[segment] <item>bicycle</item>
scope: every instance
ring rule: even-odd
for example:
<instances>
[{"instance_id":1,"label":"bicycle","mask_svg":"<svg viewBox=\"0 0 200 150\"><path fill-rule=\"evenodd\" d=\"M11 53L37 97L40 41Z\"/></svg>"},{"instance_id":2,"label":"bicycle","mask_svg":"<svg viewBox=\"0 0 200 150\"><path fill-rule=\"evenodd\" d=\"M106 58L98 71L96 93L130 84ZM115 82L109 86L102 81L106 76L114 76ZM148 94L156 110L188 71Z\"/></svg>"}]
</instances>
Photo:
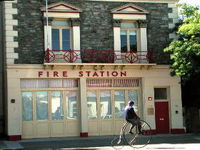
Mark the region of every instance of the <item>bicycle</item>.
<instances>
[{"instance_id":1,"label":"bicycle","mask_svg":"<svg viewBox=\"0 0 200 150\"><path fill-rule=\"evenodd\" d=\"M139 133L138 126L138 124L134 126L134 128L132 130L133 134L130 134L129 131L131 124L132 123L127 122L123 125L120 131L120 135L114 137L112 141L111 140L111 145L115 148L119 148L119 147L124 145L125 144L130 146L134 148L142 148L149 144L151 141L152 137L152 133L150 125L145 121L144 120L140 120L141 128L141 133Z\"/></svg>"}]
</instances>

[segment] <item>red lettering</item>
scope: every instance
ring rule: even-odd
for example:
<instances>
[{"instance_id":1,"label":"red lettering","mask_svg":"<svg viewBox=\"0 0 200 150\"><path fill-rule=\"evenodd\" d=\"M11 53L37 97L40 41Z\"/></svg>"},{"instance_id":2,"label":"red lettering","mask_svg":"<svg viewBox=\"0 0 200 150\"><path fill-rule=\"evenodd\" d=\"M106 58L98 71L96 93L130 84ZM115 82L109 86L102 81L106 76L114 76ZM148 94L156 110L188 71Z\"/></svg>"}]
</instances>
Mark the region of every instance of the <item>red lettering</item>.
<instances>
[{"instance_id":1,"label":"red lettering","mask_svg":"<svg viewBox=\"0 0 200 150\"><path fill-rule=\"evenodd\" d=\"M109 71L107 71L107 77L109 77Z\"/></svg>"},{"instance_id":2,"label":"red lettering","mask_svg":"<svg viewBox=\"0 0 200 150\"><path fill-rule=\"evenodd\" d=\"M104 74L104 71L100 71L101 75L102 78Z\"/></svg>"},{"instance_id":3,"label":"red lettering","mask_svg":"<svg viewBox=\"0 0 200 150\"><path fill-rule=\"evenodd\" d=\"M79 77L83 77L83 71L80 71L79 73Z\"/></svg>"},{"instance_id":4,"label":"red lettering","mask_svg":"<svg viewBox=\"0 0 200 150\"><path fill-rule=\"evenodd\" d=\"M41 77L39 76L43 75L43 71L39 71L38 73L38 77Z\"/></svg>"},{"instance_id":5,"label":"red lettering","mask_svg":"<svg viewBox=\"0 0 200 150\"><path fill-rule=\"evenodd\" d=\"M94 76L98 77L98 76L97 72L94 72L93 77L96 77Z\"/></svg>"},{"instance_id":6,"label":"red lettering","mask_svg":"<svg viewBox=\"0 0 200 150\"><path fill-rule=\"evenodd\" d=\"M126 76L126 71L122 72L121 73L121 77Z\"/></svg>"},{"instance_id":7,"label":"red lettering","mask_svg":"<svg viewBox=\"0 0 200 150\"><path fill-rule=\"evenodd\" d=\"M67 77L67 71L63 71L63 77Z\"/></svg>"},{"instance_id":8,"label":"red lettering","mask_svg":"<svg viewBox=\"0 0 200 150\"><path fill-rule=\"evenodd\" d=\"M86 71L88 78L90 76L90 72L92 71Z\"/></svg>"},{"instance_id":9,"label":"red lettering","mask_svg":"<svg viewBox=\"0 0 200 150\"><path fill-rule=\"evenodd\" d=\"M47 70L47 77L49 77L49 72Z\"/></svg>"},{"instance_id":10,"label":"red lettering","mask_svg":"<svg viewBox=\"0 0 200 150\"><path fill-rule=\"evenodd\" d=\"M56 71L53 72L53 77L59 77L58 72Z\"/></svg>"},{"instance_id":11,"label":"red lettering","mask_svg":"<svg viewBox=\"0 0 200 150\"><path fill-rule=\"evenodd\" d=\"M112 76L116 77L117 75L118 77L118 72L114 71L112 72Z\"/></svg>"}]
</instances>

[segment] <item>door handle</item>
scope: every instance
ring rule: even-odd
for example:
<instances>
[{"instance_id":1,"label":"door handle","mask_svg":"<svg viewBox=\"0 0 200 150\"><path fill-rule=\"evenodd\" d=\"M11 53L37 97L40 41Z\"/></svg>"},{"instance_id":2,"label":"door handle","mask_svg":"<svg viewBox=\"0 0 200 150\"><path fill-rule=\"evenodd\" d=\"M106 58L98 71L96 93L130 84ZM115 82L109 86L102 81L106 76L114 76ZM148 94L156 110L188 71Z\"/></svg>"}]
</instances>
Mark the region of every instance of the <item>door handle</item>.
<instances>
[{"instance_id":1,"label":"door handle","mask_svg":"<svg viewBox=\"0 0 200 150\"><path fill-rule=\"evenodd\" d=\"M159 118L159 120L163 121L165 119L163 118Z\"/></svg>"}]
</instances>

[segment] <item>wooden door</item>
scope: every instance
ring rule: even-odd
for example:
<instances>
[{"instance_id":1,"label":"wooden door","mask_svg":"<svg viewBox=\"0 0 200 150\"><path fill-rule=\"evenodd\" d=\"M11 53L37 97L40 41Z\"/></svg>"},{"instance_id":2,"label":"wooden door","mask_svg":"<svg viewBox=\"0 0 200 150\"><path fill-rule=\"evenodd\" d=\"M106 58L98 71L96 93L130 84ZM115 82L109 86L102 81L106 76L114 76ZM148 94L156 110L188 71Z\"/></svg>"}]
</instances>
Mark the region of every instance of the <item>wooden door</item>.
<instances>
[{"instance_id":1,"label":"wooden door","mask_svg":"<svg viewBox=\"0 0 200 150\"><path fill-rule=\"evenodd\" d=\"M156 129L157 133L169 133L169 113L168 102L156 102L155 105L155 109L156 125Z\"/></svg>"}]
</instances>

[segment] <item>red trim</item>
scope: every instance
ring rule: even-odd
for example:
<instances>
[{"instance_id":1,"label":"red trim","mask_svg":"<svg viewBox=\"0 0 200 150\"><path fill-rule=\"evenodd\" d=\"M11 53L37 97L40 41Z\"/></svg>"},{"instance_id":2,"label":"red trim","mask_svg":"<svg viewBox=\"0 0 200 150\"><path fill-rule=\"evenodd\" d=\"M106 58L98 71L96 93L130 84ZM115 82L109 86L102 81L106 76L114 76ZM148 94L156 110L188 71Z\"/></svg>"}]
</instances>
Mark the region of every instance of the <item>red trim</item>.
<instances>
[{"instance_id":1,"label":"red trim","mask_svg":"<svg viewBox=\"0 0 200 150\"><path fill-rule=\"evenodd\" d=\"M122 10L130 7L137 10L141 12L142 12L144 11L140 9L129 5L127 6L122 8L117 10L117 11L121 11Z\"/></svg>"},{"instance_id":2,"label":"red trim","mask_svg":"<svg viewBox=\"0 0 200 150\"><path fill-rule=\"evenodd\" d=\"M187 132L183 129L171 129L171 133L174 134L183 134Z\"/></svg>"},{"instance_id":3,"label":"red trim","mask_svg":"<svg viewBox=\"0 0 200 150\"><path fill-rule=\"evenodd\" d=\"M8 135L8 140L11 141L16 141L21 140L21 135Z\"/></svg>"},{"instance_id":4,"label":"red trim","mask_svg":"<svg viewBox=\"0 0 200 150\"><path fill-rule=\"evenodd\" d=\"M148 13L144 12L140 12L142 13L134 12L113 12L113 14L133 14L136 15L134 14L140 15L144 15Z\"/></svg>"},{"instance_id":5,"label":"red trim","mask_svg":"<svg viewBox=\"0 0 200 150\"><path fill-rule=\"evenodd\" d=\"M51 9L57 7L61 5L66 7L69 8L74 9L72 10L76 10L78 9L72 6L69 6L65 4L59 4L57 5L48 7L48 9Z\"/></svg>"},{"instance_id":6,"label":"red trim","mask_svg":"<svg viewBox=\"0 0 200 150\"><path fill-rule=\"evenodd\" d=\"M88 132L81 132L80 135L80 137L88 137Z\"/></svg>"},{"instance_id":7,"label":"red trim","mask_svg":"<svg viewBox=\"0 0 200 150\"><path fill-rule=\"evenodd\" d=\"M146 135L155 135L156 134L156 130L154 129L152 130L145 130L144 133Z\"/></svg>"},{"instance_id":8,"label":"red trim","mask_svg":"<svg viewBox=\"0 0 200 150\"><path fill-rule=\"evenodd\" d=\"M62 13L80 13L82 11L58 11L54 10L50 10L47 12L51 12ZM45 11L46 10L42 11L45 12Z\"/></svg>"}]
</instances>

